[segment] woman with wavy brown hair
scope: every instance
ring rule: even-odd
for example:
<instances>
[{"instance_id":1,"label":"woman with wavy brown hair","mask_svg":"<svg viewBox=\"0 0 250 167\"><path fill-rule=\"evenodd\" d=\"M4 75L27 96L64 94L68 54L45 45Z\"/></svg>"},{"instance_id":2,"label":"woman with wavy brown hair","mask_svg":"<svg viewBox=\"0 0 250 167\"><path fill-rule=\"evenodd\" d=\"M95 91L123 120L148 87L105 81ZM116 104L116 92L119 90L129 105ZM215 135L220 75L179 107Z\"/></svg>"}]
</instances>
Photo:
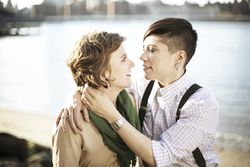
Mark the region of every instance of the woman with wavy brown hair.
<instances>
[{"instance_id":1,"label":"woman with wavy brown hair","mask_svg":"<svg viewBox=\"0 0 250 167\"><path fill-rule=\"evenodd\" d=\"M67 61L67 64L71 71L74 79L78 87L82 87L86 84L104 93L111 100L115 107L126 120L132 124L135 128L140 129L139 121L135 109L133 100L124 89L131 85L131 69L135 64L128 58L123 45L125 38L116 33L100 32L94 32L83 36L77 44L75 49L69 57ZM136 156L123 141L107 121L91 112L89 112L91 122L84 122L81 116L80 120L84 127L84 131L76 135L73 132L70 127L66 126L67 130L65 134L61 125L59 125L53 134L52 142L53 160L53 166L64 167L106 167L110 166L114 167L119 166L124 167L135 166L136 162Z\"/></svg>"}]
</instances>

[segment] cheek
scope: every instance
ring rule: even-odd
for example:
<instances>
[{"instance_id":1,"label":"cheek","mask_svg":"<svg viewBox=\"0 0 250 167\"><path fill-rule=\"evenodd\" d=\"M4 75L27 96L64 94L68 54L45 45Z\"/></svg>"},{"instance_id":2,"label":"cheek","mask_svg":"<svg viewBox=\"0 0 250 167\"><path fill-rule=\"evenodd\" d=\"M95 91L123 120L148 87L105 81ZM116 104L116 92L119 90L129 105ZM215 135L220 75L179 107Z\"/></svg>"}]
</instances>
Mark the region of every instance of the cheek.
<instances>
[{"instance_id":1,"label":"cheek","mask_svg":"<svg viewBox=\"0 0 250 167\"><path fill-rule=\"evenodd\" d=\"M157 68L157 67L159 63L156 58L152 56L148 56L148 60L147 58L146 64L147 64L152 67L153 67L153 69ZM157 64L157 62L158 62L158 63Z\"/></svg>"},{"instance_id":2,"label":"cheek","mask_svg":"<svg viewBox=\"0 0 250 167\"><path fill-rule=\"evenodd\" d=\"M111 74L111 77L110 78L115 81L112 81L117 83L118 82L122 82L119 80L122 80L124 75L125 74L121 72L123 71L119 68L116 68L115 70L114 68Z\"/></svg>"},{"instance_id":3,"label":"cheek","mask_svg":"<svg viewBox=\"0 0 250 167\"><path fill-rule=\"evenodd\" d=\"M155 68L159 71L163 71L165 72L169 71L168 72L173 70L174 68L174 64L175 64L173 60L171 59L160 59L154 62L154 64Z\"/></svg>"}]
</instances>

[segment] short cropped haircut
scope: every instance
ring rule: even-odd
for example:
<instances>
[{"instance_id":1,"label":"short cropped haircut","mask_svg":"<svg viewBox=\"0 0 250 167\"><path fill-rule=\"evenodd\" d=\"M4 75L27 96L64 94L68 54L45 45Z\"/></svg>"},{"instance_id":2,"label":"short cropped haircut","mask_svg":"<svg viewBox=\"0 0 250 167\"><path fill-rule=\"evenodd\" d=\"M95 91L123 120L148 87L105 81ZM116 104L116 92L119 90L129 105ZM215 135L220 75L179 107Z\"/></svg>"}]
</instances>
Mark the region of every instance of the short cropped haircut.
<instances>
[{"instance_id":1,"label":"short cropped haircut","mask_svg":"<svg viewBox=\"0 0 250 167\"><path fill-rule=\"evenodd\" d=\"M71 70L72 74L77 86L83 86L87 83L90 87L91 86L95 88L103 87L107 88L110 83L110 81L107 76L104 75L107 70L111 73L110 62L110 58L112 53L117 50L125 39L125 38L121 36L117 33L101 32L93 32L85 35L81 37L81 39L77 42L76 47L69 57L67 61L67 65Z\"/></svg>"},{"instance_id":2,"label":"short cropped haircut","mask_svg":"<svg viewBox=\"0 0 250 167\"><path fill-rule=\"evenodd\" d=\"M184 67L186 66L193 56L195 52L198 38L198 36L196 32L193 28L191 24L191 23L184 19L174 18L166 18L161 20L157 21L150 25L145 34L143 40L145 40L148 36L153 35L155 35L161 38L163 43L165 43L168 47L170 52L173 53L180 50L184 50L186 52L187 56L186 61L184 65Z\"/></svg>"}]
</instances>

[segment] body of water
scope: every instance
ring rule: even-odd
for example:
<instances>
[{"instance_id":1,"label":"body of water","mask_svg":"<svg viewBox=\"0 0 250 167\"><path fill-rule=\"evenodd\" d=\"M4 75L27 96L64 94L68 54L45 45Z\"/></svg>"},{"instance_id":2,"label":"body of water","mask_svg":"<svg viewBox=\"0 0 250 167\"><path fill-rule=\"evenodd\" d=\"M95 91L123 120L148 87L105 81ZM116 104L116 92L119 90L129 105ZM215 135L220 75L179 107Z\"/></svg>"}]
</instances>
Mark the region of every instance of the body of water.
<instances>
[{"instance_id":1,"label":"body of water","mask_svg":"<svg viewBox=\"0 0 250 167\"><path fill-rule=\"evenodd\" d=\"M117 32L127 37L126 46L129 56L136 64L134 70L135 74L140 74L142 67L139 57L142 52L142 38L146 28L155 20L117 20L97 21L87 20L83 21L53 22L44 22L39 29L32 29L33 35L27 36L9 36L0 38L0 108L5 108L23 111L56 115L56 114L75 85L71 75L65 63L67 57L73 48L76 41L83 34L95 30L104 30L113 32ZM250 64L250 59L246 56L250 56L250 47L249 42L250 26L249 22L195 22L191 22L198 33L198 44L196 53L187 68L199 84L213 92L217 97L220 103L221 108L220 113L220 122L218 130L222 132L237 134L249 138L250 134L249 127L250 129L250 72L247 70Z\"/></svg>"}]
</instances>

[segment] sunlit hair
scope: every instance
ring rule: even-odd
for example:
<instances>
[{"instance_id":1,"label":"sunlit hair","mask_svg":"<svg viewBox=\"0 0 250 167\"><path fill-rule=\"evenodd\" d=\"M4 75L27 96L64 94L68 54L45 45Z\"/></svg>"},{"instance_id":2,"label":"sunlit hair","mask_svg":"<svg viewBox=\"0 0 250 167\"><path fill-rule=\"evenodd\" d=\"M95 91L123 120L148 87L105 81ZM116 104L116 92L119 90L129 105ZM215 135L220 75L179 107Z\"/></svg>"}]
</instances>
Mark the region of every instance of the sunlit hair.
<instances>
[{"instance_id":1,"label":"sunlit hair","mask_svg":"<svg viewBox=\"0 0 250 167\"><path fill-rule=\"evenodd\" d=\"M71 70L72 74L77 86L83 86L86 82L90 86L96 88L103 87L107 88L110 84L109 76L105 76L104 73L108 71L109 74L111 74L110 61L111 54L119 48L122 43L125 39L125 38L121 36L117 33L101 32L92 32L81 37L81 39L76 43L76 47L69 57L67 61L67 65Z\"/></svg>"},{"instance_id":2,"label":"sunlit hair","mask_svg":"<svg viewBox=\"0 0 250 167\"><path fill-rule=\"evenodd\" d=\"M193 28L191 24L191 23L184 19L174 18L167 18L157 21L150 25L145 34L143 40L145 40L148 36L153 35L155 35L161 38L163 43L167 45L170 52L173 53L177 51L184 50L186 53L187 57L184 66L185 67L191 59L195 52L197 43L198 36L196 32Z\"/></svg>"}]
</instances>

